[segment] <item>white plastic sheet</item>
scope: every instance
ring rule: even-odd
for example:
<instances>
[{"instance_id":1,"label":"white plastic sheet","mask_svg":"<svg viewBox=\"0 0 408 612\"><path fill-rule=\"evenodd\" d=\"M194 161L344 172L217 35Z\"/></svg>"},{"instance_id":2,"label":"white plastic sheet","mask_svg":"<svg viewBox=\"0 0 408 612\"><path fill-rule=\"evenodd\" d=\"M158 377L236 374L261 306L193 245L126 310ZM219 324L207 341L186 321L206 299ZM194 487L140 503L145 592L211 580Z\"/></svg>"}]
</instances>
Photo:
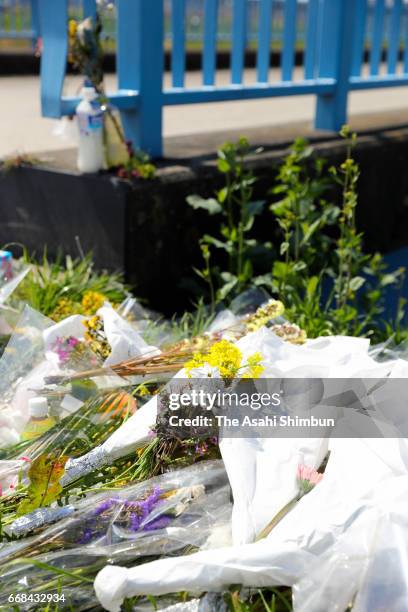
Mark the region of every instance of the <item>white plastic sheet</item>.
<instances>
[{"instance_id":1,"label":"white plastic sheet","mask_svg":"<svg viewBox=\"0 0 408 612\"><path fill-rule=\"evenodd\" d=\"M295 585L296 598L300 603L295 612L331 612L344 610L364 577L372 552L373 525L378 524L385 508L396 524L406 525L407 503L404 498L408 479L406 475L406 448L400 448L397 440L382 440L378 448L377 441L351 440L335 440L324 478L275 528L267 538L256 543L219 549L213 553L202 552L186 557L161 560L131 569L107 567L97 576L95 587L98 595L108 585L113 590L110 605L104 592L104 604L108 610L117 611L122 596L129 597L144 593L157 595L186 590L197 592L210 590L222 591L232 584L256 587ZM397 576L403 576L402 581L408 580L405 563L396 564L397 555L393 563ZM383 533L382 540L386 546L387 538ZM400 553L399 557L402 562L406 553ZM399 508L394 503L399 494ZM361 607L360 612L367 611L372 609ZM396 612L405 609L393 608Z\"/></svg>"},{"instance_id":2,"label":"white plastic sheet","mask_svg":"<svg viewBox=\"0 0 408 612\"><path fill-rule=\"evenodd\" d=\"M381 509L389 494L387 488L391 480L405 478L408 471L408 446L406 441L394 438L380 439L355 439L333 439L330 443L331 454L323 480L278 523L266 539L252 544L248 543L296 493L296 472L300 462L316 468L326 455L327 439L222 439L220 446L234 495L232 527L235 546L217 549L216 554L203 552L187 557L161 560L135 568L106 567L97 577L95 587L108 610L117 611L123 598L147 593L157 595L180 591L221 591L232 584L254 587L296 585L297 602L309 601L309 606L297 603L296 612L333 612L343 610L359 591L360 612L367 611L366 602L374 596L370 588L369 571L374 572L372 532L383 514ZM340 337L320 338L300 347L286 344L265 328L243 338L237 343L245 355L259 350L264 357L265 376L292 377L320 377L347 378L387 376L402 365L398 360L379 365L368 353L369 341ZM402 612L400 605L408 577L406 573L405 554L399 553L396 575L401 577L391 612ZM317 582L326 579L324 590L319 591ZM404 521L407 514L404 507L398 520ZM393 525L393 542L399 529ZM341 585L338 589L334 586L340 577ZM382 542L387 543L387 536L383 533ZM365 575L367 587L361 587ZM151 409L148 416L153 417L155 411ZM327 566L326 576L321 570Z\"/></svg>"}]
</instances>

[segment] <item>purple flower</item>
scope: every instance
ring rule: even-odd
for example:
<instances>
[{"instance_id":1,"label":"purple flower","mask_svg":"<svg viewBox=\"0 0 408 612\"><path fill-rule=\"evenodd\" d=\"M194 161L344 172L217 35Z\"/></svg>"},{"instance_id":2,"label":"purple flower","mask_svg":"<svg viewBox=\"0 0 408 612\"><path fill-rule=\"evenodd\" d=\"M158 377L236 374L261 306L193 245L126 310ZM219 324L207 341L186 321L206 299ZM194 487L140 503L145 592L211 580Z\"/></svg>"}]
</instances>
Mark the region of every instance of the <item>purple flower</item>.
<instances>
[{"instance_id":1,"label":"purple flower","mask_svg":"<svg viewBox=\"0 0 408 612\"><path fill-rule=\"evenodd\" d=\"M94 515L97 516L112 508L115 504L116 505L121 502L120 498L111 498L107 500L106 500L99 505L94 512Z\"/></svg>"},{"instance_id":2,"label":"purple flower","mask_svg":"<svg viewBox=\"0 0 408 612\"><path fill-rule=\"evenodd\" d=\"M201 442L196 445L195 450L196 454L200 455L201 456L205 455L208 450L208 446L206 442Z\"/></svg>"},{"instance_id":3,"label":"purple flower","mask_svg":"<svg viewBox=\"0 0 408 612\"><path fill-rule=\"evenodd\" d=\"M100 534L105 533L106 529L105 523L109 516L102 516L114 508L118 508L119 512L117 518L120 523L125 523L132 532L136 532L142 529L148 531L163 528L171 521L170 517L160 516L150 522L147 526L142 527L155 507L163 501L161 497L163 492L160 487L155 486L145 498L137 501L129 500L125 500L118 497L110 498L106 499L97 506L93 511L91 517L86 521L80 537L78 541L81 544L88 544L96 534Z\"/></svg>"},{"instance_id":4,"label":"purple flower","mask_svg":"<svg viewBox=\"0 0 408 612\"><path fill-rule=\"evenodd\" d=\"M155 487L147 498L141 501L135 502L130 502L129 507L132 511L130 522L130 529L135 532L139 530L141 525L147 518L158 503L162 501L160 497L162 493L161 489L159 487Z\"/></svg>"},{"instance_id":5,"label":"purple flower","mask_svg":"<svg viewBox=\"0 0 408 612\"><path fill-rule=\"evenodd\" d=\"M150 531L167 528L166 527L172 522L172 517L168 515L161 515L149 522L144 526L143 531Z\"/></svg>"},{"instance_id":6,"label":"purple flower","mask_svg":"<svg viewBox=\"0 0 408 612\"><path fill-rule=\"evenodd\" d=\"M79 544L87 544L92 540L93 536L93 530L88 527L86 527L83 531L82 535L81 536L78 541Z\"/></svg>"}]
</instances>

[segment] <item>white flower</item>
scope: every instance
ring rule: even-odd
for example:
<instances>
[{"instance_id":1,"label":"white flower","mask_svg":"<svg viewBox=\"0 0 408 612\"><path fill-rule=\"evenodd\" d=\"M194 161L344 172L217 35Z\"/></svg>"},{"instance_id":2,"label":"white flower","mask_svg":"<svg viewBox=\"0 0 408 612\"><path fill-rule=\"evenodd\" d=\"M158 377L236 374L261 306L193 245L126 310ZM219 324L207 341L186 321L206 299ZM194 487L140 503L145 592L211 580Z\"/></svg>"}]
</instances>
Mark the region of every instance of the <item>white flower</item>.
<instances>
[{"instance_id":1,"label":"white flower","mask_svg":"<svg viewBox=\"0 0 408 612\"><path fill-rule=\"evenodd\" d=\"M85 20L78 24L77 31L77 35L81 43L84 44L85 42L85 35L86 31L92 31L92 19L93 18L89 17L85 19Z\"/></svg>"},{"instance_id":2,"label":"white flower","mask_svg":"<svg viewBox=\"0 0 408 612\"><path fill-rule=\"evenodd\" d=\"M221 378L220 373L218 368L214 366L210 366L210 365L206 363L201 366L194 368L189 371L189 377L194 378L200 379L209 378Z\"/></svg>"}]
</instances>

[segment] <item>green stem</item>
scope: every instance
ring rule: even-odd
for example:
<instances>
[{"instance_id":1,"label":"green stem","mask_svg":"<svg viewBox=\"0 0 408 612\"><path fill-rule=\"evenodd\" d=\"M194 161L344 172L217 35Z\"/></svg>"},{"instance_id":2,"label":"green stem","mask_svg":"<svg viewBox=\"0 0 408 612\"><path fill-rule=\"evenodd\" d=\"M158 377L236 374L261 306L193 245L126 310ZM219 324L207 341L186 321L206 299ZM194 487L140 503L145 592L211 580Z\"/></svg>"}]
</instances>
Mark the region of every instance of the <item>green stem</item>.
<instances>
[{"instance_id":1,"label":"green stem","mask_svg":"<svg viewBox=\"0 0 408 612\"><path fill-rule=\"evenodd\" d=\"M287 503L275 516L262 531L258 535L255 540L256 542L268 536L272 530L289 512L297 503L301 499L297 496Z\"/></svg>"}]
</instances>

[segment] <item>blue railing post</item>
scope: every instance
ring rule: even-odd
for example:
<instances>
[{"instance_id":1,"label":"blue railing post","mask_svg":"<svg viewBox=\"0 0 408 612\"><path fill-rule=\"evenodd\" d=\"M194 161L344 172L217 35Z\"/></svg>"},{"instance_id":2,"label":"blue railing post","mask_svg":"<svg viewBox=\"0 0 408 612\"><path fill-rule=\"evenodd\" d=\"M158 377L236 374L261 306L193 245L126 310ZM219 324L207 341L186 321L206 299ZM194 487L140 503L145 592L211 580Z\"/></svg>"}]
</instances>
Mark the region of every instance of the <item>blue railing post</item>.
<instances>
[{"instance_id":1,"label":"blue railing post","mask_svg":"<svg viewBox=\"0 0 408 612\"><path fill-rule=\"evenodd\" d=\"M96 0L83 0L83 16L85 19L89 17L90 17L94 20L96 17L97 11Z\"/></svg>"},{"instance_id":2,"label":"blue railing post","mask_svg":"<svg viewBox=\"0 0 408 612\"><path fill-rule=\"evenodd\" d=\"M320 22L320 36L318 77L323 78L331 78L336 80L335 92L331 94L322 94L317 96L317 103L315 123L316 129L338 131L347 120L347 109L349 85L351 71L354 33L353 35L355 0L321 0L323 13Z\"/></svg>"},{"instance_id":3,"label":"blue railing post","mask_svg":"<svg viewBox=\"0 0 408 612\"><path fill-rule=\"evenodd\" d=\"M163 152L162 147L162 123L164 52L163 46L164 28L163 0L117 0L117 67L119 88L125 90L138 90L140 95L140 102L137 110L122 111L122 120L127 139L131 140L135 146L147 152L154 157L161 157Z\"/></svg>"},{"instance_id":4,"label":"blue railing post","mask_svg":"<svg viewBox=\"0 0 408 612\"><path fill-rule=\"evenodd\" d=\"M40 7L40 30L43 41L43 46L41 58L41 103L43 116L60 118L62 109L62 102L61 98L65 75L68 47L68 0L41 0Z\"/></svg>"}]
</instances>

